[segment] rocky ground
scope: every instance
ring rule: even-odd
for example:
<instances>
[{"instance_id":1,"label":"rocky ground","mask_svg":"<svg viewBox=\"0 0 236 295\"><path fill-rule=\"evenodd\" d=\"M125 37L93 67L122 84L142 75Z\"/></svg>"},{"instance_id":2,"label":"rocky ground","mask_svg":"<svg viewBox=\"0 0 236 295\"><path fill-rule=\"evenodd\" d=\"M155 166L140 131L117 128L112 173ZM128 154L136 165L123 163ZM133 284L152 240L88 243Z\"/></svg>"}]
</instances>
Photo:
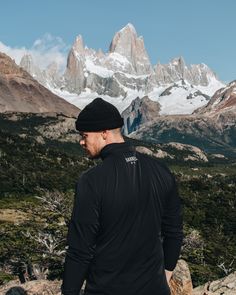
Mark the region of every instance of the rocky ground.
<instances>
[{"instance_id":1,"label":"rocky ground","mask_svg":"<svg viewBox=\"0 0 236 295\"><path fill-rule=\"evenodd\" d=\"M170 282L171 291L171 295L236 295L236 272L234 272L229 275L228 276L213 282L209 282L202 286L193 289L190 272L187 263L183 260L179 260ZM61 294L60 288L61 284L61 281L55 280L56 281L41 280L29 281L21 285L18 280L14 280L0 287L0 295L4 295L10 288L17 286L21 287L27 291L28 295L57 295ZM81 295L84 293L81 291Z\"/></svg>"}]
</instances>

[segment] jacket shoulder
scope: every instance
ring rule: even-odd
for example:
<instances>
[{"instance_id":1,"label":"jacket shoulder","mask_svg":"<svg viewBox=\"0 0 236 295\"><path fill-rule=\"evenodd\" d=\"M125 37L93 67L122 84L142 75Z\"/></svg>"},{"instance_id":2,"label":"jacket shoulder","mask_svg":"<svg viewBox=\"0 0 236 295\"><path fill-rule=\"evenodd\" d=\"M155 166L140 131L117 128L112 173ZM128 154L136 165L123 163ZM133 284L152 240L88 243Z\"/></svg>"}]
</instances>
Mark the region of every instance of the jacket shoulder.
<instances>
[{"instance_id":1,"label":"jacket shoulder","mask_svg":"<svg viewBox=\"0 0 236 295\"><path fill-rule=\"evenodd\" d=\"M158 178L163 180L167 185L168 183L171 188L175 181L176 183L174 174L171 172L167 165L162 162L158 159L149 155L138 152L136 154L138 159L140 160L144 169L147 173L150 173L155 175L159 177Z\"/></svg>"},{"instance_id":2,"label":"jacket shoulder","mask_svg":"<svg viewBox=\"0 0 236 295\"><path fill-rule=\"evenodd\" d=\"M104 163L100 163L96 165L92 167L91 167L84 171L81 175L82 178L88 178L99 175L100 172L102 168L103 164Z\"/></svg>"},{"instance_id":3,"label":"jacket shoulder","mask_svg":"<svg viewBox=\"0 0 236 295\"><path fill-rule=\"evenodd\" d=\"M161 170L166 171L168 173L172 174L172 173L169 168L168 168L166 164L165 164L157 158L153 157L153 156L138 152L136 152L136 154L140 159L141 160L150 164L151 165L155 166Z\"/></svg>"}]
</instances>

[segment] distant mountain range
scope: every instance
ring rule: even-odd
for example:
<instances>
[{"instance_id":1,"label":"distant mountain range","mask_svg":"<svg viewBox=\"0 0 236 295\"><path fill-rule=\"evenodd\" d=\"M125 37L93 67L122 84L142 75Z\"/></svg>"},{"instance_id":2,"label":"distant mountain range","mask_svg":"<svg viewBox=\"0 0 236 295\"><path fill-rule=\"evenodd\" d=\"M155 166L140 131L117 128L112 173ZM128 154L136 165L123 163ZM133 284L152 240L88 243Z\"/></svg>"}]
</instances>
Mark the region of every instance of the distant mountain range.
<instances>
[{"instance_id":1,"label":"distant mountain range","mask_svg":"<svg viewBox=\"0 0 236 295\"><path fill-rule=\"evenodd\" d=\"M151 141L157 143L174 141L186 144L192 144L208 152L215 153L219 152L224 154L236 156L236 80L216 92L209 101L207 105L198 109L191 115L160 115L159 108L147 97L140 99L138 98L131 103L133 104L122 113L125 123L124 132L133 138Z\"/></svg>"},{"instance_id":2,"label":"distant mountain range","mask_svg":"<svg viewBox=\"0 0 236 295\"><path fill-rule=\"evenodd\" d=\"M225 86L205 64L187 66L182 58L173 59L169 64L165 65L158 64L153 67L150 62L144 44L143 38L138 36L133 26L129 24L114 35L108 52L105 53L84 47L82 37L78 36L68 55L67 66L64 73L60 73L55 62L46 69L40 69L31 55L24 55L19 67L8 57L4 54L0 54L0 112L59 113L75 118L80 110L75 105L82 107L99 95L117 106L122 113L125 123L124 134L134 138L160 143L177 142L194 145L208 152L230 155L236 155L236 80Z\"/></svg>"},{"instance_id":3,"label":"distant mountain range","mask_svg":"<svg viewBox=\"0 0 236 295\"><path fill-rule=\"evenodd\" d=\"M63 73L59 72L58 65L54 62L45 69L41 69L37 63L31 55L27 54L21 59L20 66L30 73L35 79L55 93L81 108L97 96L100 96L116 105L122 112L137 96L142 97L146 95L151 99L160 103L163 114L190 114L197 108L206 104L215 91L224 86L224 85L207 65L203 64L186 66L183 57L175 58L168 64L164 65L159 63L153 67L146 51L143 38L138 36L133 25L129 24L114 35L107 53L103 53L101 50L97 51L84 46L83 38L79 35L76 39L68 55L66 68ZM184 85L179 85L182 80Z\"/></svg>"}]
</instances>

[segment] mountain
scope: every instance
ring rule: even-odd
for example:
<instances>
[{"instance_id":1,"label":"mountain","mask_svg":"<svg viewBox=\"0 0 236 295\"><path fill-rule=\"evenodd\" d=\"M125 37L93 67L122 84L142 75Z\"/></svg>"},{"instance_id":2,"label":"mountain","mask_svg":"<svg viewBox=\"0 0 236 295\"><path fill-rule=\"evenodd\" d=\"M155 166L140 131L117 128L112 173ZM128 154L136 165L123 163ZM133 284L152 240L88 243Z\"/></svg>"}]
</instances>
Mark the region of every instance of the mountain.
<instances>
[{"instance_id":1,"label":"mountain","mask_svg":"<svg viewBox=\"0 0 236 295\"><path fill-rule=\"evenodd\" d=\"M21 67L31 74L31 76L37 80L38 82L46 87L50 85L55 88L60 86L60 83L62 83L61 78L59 72L58 66L56 62L51 62L46 69L42 71L34 62L32 56L29 54L25 54L22 58L20 62L20 67Z\"/></svg>"},{"instance_id":2,"label":"mountain","mask_svg":"<svg viewBox=\"0 0 236 295\"><path fill-rule=\"evenodd\" d=\"M213 95L211 99L207 105L195 111L195 114L203 114L207 115L216 116L220 114L231 113L236 114L236 80L234 80L225 87L224 87L220 89Z\"/></svg>"},{"instance_id":3,"label":"mountain","mask_svg":"<svg viewBox=\"0 0 236 295\"><path fill-rule=\"evenodd\" d=\"M216 76L207 65L203 64L196 65L192 65L189 67L187 67L182 56L178 58L174 58L169 64L165 65L158 63L154 68L156 76L157 82L161 84L167 84L173 82L179 81L179 80L183 79L194 85L208 86L211 82L211 80L217 80Z\"/></svg>"},{"instance_id":4,"label":"mountain","mask_svg":"<svg viewBox=\"0 0 236 295\"><path fill-rule=\"evenodd\" d=\"M132 101L132 102L128 108L122 113L122 117L124 118L124 134L128 134L136 130L141 126L147 123L149 123L157 116L158 116L160 110L160 106L159 103L151 101L147 96L146 96L141 99L138 97Z\"/></svg>"},{"instance_id":5,"label":"mountain","mask_svg":"<svg viewBox=\"0 0 236 295\"><path fill-rule=\"evenodd\" d=\"M146 51L143 38L137 36L137 32L132 24L129 24L117 33L115 35L110 45L109 52L111 54L116 54L126 58L128 62L131 66L131 71L129 71L130 74L143 75L147 75L152 73L153 71L148 55Z\"/></svg>"},{"instance_id":6,"label":"mountain","mask_svg":"<svg viewBox=\"0 0 236 295\"><path fill-rule=\"evenodd\" d=\"M58 113L62 113L68 116L75 116L79 113L79 109L73 105L70 104L63 99L50 92L49 90L37 82L29 73L18 66L16 64L11 58L4 54L0 52L0 112L14 112L47 113L51 112ZM30 59L28 59L28 66L30 69Z\"/></svg>"},{"instance_id":7,"label":"mountain","mask_svg":"<svg viewBox=\"0 0 236 295\"><path fill-rule=\"evenodd\" d=\"M147 52L145 46L143 37L139 36L132 24L128 24L115 34L106 53L89 48L85 46L81 35L77 36L73 45L68 55L66 68L64 72L60 73L56 64L51 65L45 69L40 69L35 60L27 55L22 58L21 66L28 71L36 79L46 87L69 102L74 104L79 107L82 108L94 98L100 96L109 101L118 107L120 111L125 110L136 97L142 97L146 95L153 101L158 101L162 107L166 104L166 100L172 107L173 103L179 107L160 111L164 114L188 114L207 103L209 98L213 93L224 85L207 65L203 64L186 66L183 56L172 60L166 65L159 64L152 66ZM179 87L181 83L185 83L185 91L179 91ZM168 96L167 92L171 92L172 96ZM184 105L183 100L188 103Z\"/></svg>"},{"instance_id":8,"label":"mountain","mask_svg":"<svg viewBox=\"0 0 236 295\"><path fill-rule=\"evenodd\" d=\"M65 86L63 89L79 94L86 89L87 89L100 95L107 95L111 97L126 97L129 91L136 90L136 92L147 87L148 81L147 76L153 72L152 67L145 49L143 39L138 37L134 27L130 23L127 26L117 33L115 35L110 45L109 52L105 54L101 51L96 52L95 50L84 47L82 36L77 37L73 46L69 53L65 75Z\"/></svg>"},{"instance_id":9,"label":"mountain","mask_svg":"<svg viewBox=\"0 0 236 295\"><path fill-rule=\"evenodd\" d=\"M124 111L123 114L125 121L125 133L134 138L160 143L167 143L173 141L185 144L190 144L198 147L207 152L216 153L221 153L228 156L236 157L236 97L235 93L236 87L236 82L234 81L223 88L217 91L210 99L206 106L197 109L193 114L187 115L162 115L157 111L153 112L155 107L145 111L145 117L152 117L152 120L141 121L139 115L143 113L142 104L142 99L146 104L150 104L152 102L146 97L141 99L139 110L138 112L130 111ZM137 124L137 122L141 122L141 124Z\"/></svg>"},{"instance_id":10,"label":"mountain","mask_svg":"<svg viewBox=\"0 0 236 295\"><path fill-rule=\"evenodd\" d=\"M167 87L160 87L154 90L147 95L151 100L156 101L161 105L160 115L191 114L195 109L200 107L206 105L210 99L210 92L197 86L189 84L186 80L182 79L172 83Z\"/></svg>"}]
</instances>

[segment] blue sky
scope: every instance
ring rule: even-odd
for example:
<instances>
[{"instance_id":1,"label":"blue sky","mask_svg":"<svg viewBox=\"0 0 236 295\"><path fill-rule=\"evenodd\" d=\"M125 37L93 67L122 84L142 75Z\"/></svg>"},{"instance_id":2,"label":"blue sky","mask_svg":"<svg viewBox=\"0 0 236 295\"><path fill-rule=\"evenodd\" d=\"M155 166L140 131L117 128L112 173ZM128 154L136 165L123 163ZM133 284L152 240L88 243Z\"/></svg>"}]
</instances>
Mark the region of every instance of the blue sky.
<instances>
[{"instance_id":1,"label":"blue sky","mask_svg":"<svg viewBox=\"0 0 236 295\"><path fill-rule=\"evenodd\" d=\"M67 53L77 35L82 34L85 45L95 49L101 49L106 52L115 33L129 23L133 24L138 34L143 36L146 49L153 65L158 62L167 63L174 57L183 56L187 64L205 63L215 72L222 81L228 82L236 79L236 0L164 0L148 0L144 1L124 0L117 1L107 0L76 0L10 0L1 2L0 15L0 42L10 48L31 48L38 49L34 41L39 40L44 40L44 47L39 50L47 50L47 41L49 47L54 43L54 51L59 50Z\"/></svg>"}]
</instances>

